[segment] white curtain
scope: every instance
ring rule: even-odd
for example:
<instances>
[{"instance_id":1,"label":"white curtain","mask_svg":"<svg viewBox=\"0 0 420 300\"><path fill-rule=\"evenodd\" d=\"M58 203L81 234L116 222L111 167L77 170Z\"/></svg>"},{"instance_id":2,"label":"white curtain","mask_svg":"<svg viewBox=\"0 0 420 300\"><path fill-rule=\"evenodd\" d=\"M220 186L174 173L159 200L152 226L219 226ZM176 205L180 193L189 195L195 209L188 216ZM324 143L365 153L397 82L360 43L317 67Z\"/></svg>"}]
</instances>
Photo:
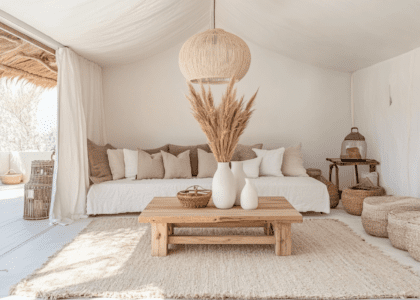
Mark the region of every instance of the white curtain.
<instances>
[{"instance_id":1,"label":"white curtain","mask_svg":"<svg viewBox=\"0 0 420 300\"><path fill-rule=\"evenodd\" d=\"M420 197L420 73L420 48L392 59L358 71L354 73L355 124L366 137L368 144L368 157L377 159L382 164L379 166L381 183L387 190L388 194L407 196Z\"/></svg>"},{"instance_id":2,"label":"white curtain","mask_svg":"<svg viewBox=\"0 0 420 300\"><path fill-rule=\"evenodd\" d=\"M50 222L55 223L68 224L73 220L86 217L86 196L89 185L87 146L87 138L99 144L106 144L104 117L102 86L102 69L96 64L81 57L68 48L60 48L56 53L58 69L58 147L56 157L53 193L50 215Z\"/></svg>"}]
</instances>

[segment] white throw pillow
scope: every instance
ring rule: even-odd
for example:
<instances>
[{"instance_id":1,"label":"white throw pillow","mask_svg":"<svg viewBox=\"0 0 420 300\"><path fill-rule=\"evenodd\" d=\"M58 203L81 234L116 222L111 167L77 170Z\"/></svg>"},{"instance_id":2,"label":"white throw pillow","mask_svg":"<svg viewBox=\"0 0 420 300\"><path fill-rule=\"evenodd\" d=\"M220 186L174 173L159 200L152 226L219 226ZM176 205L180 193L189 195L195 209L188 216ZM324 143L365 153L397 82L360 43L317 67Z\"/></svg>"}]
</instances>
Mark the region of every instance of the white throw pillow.
<instances>
[{"instance_id":1,"label":"white throw pillow","mask_svg":"<svg viewBox=\"0 0 420 300\"><path fill-rule=\"evenodd\" d=\"M113 178L113 180L123 179L125 176L124 152L123 149L108 149L107 152L109 164Z\"/></svg>"},{"instance_id":2,"label":"white throw pillow","mask_svg":"<svg viewBox=\"0 0 420 300\"><path fill-rule=\"evenodd\" d=\"M260 166L262 159L262 157L258 157L253 159L242 161L243 165L243 169L248 179L249 178L257 178L259 175L260 170Z\"/></svg>"},{"instance_id":3,"label":"white throw pillow","mask_svg":"<svg viewBox=\"0 0 420 300\"><path fill-rule=\"evenodd\" d=\"M282 167L282 173L286 176L308 177L309 176L306 172L306 170L303 165L303 160L301 150L301 144L298 145L294 147L290 147L286 148L284 155L284 157Z\"/></svg>"},{"instance_id":4,"label":"white throw pillow","mask_svg":"<svg viewBox=\"0 0 420 300\"><path fill-rule=\"evenodd\" d=\"M138 160L138 152L137 150L123 149L124 155L125 173L125 177L131 179L136 179L137 174Z\"/></svg>"},{"instance_id":5,"label":"white throw pillow","mask_svg":"<svg viewBox=\"0 0 420 300\"><path fill-rule=\"evenodd\" d=\"M283 159L283 155L285 151L285 148L280 148L271 150L259 149L251 149L256 153L257 157L261 157L262 159L260 167L260 175L269 176L283 177L284 176L281 170Z\"/></svg>"}]
</instances>

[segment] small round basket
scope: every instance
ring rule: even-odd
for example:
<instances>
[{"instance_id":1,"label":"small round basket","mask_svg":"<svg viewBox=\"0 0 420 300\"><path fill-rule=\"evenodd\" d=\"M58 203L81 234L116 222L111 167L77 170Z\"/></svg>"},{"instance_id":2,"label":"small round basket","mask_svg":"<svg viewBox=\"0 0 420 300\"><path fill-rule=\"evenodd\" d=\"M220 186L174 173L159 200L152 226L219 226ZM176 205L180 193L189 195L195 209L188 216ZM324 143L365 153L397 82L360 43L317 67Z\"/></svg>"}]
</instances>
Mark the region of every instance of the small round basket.
<instances>
[{"instance_id":1,"label":"small round basket","mask_svg":"<svg viewBox=\"0 0 420 300\"><path fill-rule=\"evenodd\" d=\"M342 196L342 201L345 211L350 214L359 216L362 214L363 208L364 199L368 197L377 196L382 196L386 194L385 190L381 187L373 186L354 186L349 188L344 189Z\"/></svg>"},{"instance_id":2,"label":"small round basket","mask_svg":"<svg viewBox=\"0 0 420 300\"><path fill-rule=\"evenodd\" d=\"M200 186L196 185L188 187L186 190L181 191L177 193L177 197L179 200L182 206L188 208L202 208L207 206L212 195L212 194L211 190L205 189Z\"/></svg>"},{"instance_id":3,"label":"small round basket","mask_svg":"<svg viewBox=\"0 0 420 300\"><path fill-rule=\"evenodd\" d=\"M23 174L19 173L17 173L13 170L9 170L7 173L1 176L1 180L3 184L8 184L10 185L15 184L19 184L22 180L22 178Z\"/></svg>"}]
</instances>

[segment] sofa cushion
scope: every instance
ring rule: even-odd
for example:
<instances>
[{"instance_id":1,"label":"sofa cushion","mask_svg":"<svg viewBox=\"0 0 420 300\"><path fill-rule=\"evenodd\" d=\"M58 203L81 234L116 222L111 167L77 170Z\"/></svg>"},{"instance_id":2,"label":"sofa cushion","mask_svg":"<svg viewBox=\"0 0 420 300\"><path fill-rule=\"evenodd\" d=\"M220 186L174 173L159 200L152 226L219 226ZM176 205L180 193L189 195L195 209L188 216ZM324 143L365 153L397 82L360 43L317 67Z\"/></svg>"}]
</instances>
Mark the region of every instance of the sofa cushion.
<instances>
[{"instance_id":1,"label":"sofa cushion","mask_svg":"<svg viewBox=\"0 0 420 300\"><path fill-rule=\"evenodd\" d=\"M165 172L164 179L187 178L192 178L191 170L190 155L190 150L181 153L177 156L161 151L163 157L163 161Z\"/></svg>"},{"instance_id":2,"label":"sofa cushion","mask_svg":"<svg viewBox=\"0 0 420 300\"><path fill-rule=\"evenodd\" d=\"M173 155L177 156L181 153L186 152L184 151L190 150L190 158L191 170L192 176L197 176L198 174L198 156L197 149L199 148L207 152L211 152L210 146L207 144L203 144L188 146L181 146L177 145L169 144L169 152Z\"/></svg>"},{"instance_id":3,"label":"sofa cushion","mask_svg":"<svg viewBox=\"0 0 420 300\"><path fill-rule=\"evenodd\" d=\"M163 151L159 153L150 154L138 148L138 157L137 178L138 180L145 179L163 179L165 173L162 155L161 153L167 153Z\"/></svg>"},{"instance_id":4,"label":"sofa cushion","mask_svg":"<svg viewBox=\"0 0 420 300\"><path fill-rule=\"evenodd\" d=\"M258 178L260 174L260 167L262 159L262 157L256 157L256 158L248 160L242 162L243 166L244 173L245 173L247 178Z\"/></svg>"},{"instance_id":5,"label":"sofa cushion","mask_svg":"<svg viewBox=\"0 0 420 300\"><path fill-rule=\"evenodd\" d=\"M113 179L111 171L109 164L107 152L108 149L116 149L112 145L108 144L104 146L100 146L96 144L88 139L87 142L88 157L90 172L90 178L93 183L100 183L106 181L112 180Z\"/></svg>"},{"instance_id":6,"label":"sofa cushion","mask_svg":"<svg viewBox=\"0 0 420 300\"><path fill-rule=\"evenodd\" d=\"M148 152L146 153L150 154L160 153L160 151L169 152L169 144L167 144L158 148L150 149L143 149L143 151Z\"/></svg>"},{"instance_id":7,"label":"sofa cushion","mask_svg":"<svg viewBox=\"0 0 420 300\"><path fill-rule=\"evenodd\" d=\"M136 179L137 174L138 160L138 151L136 150L127 149L123 149L124 157L125 173L125 177L131 179Z\"/></svg>"},{"instance_id":8,"label":"sofa cushion","mask_svg":"<svg viewBox=\"0 0 420 300\"><path fill-rule=\"evenodd\" d=\"M290 147L286 148L284 153L282 166L281 170L284 176L309 177L308 176L306 170L303 165L304 161L303 160L301 149L301 144L298 145L293 147Z\"/></svg>"},{"instance_id":9,"label":"sofa cushion","mask_svg":"<svg viewBox=\"0 0 420 300\"><path fill-rule=\"evenodd\" d=\"M211 152L209 153L199 148L197 149L198 157L198 172L197 177L200 178L208 178L208 177L212 178L217 169L218 165L213 153Z\"/></svg>"},{"instance_id":10,"label":"sofa cushion","mask_svg":"<svg viewBox=\"0 0 420 300\"><path fill-rule=\"evenodd\" d=\"M109 163L113 179L114 180L125 178L125 171L124 154L123 149L108 149L107 151Z\"/></svg>"},{"instance_id":11,"label":"sofa cushion","mask_svg":"<svg viewBox=\"0 0 420 300\"><path fill-rule=\"evenodd\" d=\"M257 156L262 158L259 175L262 176L272 176L283 177L284 175L282 174L281 169L285 148L281 147L283 148L273 149L274 150L258 149L254 148L253 150L257 155Z\"/></svg>"},{"instance_id":12,"label":"sofa cushion","mask_svg":"<svg viewBox=\"0 0 420 300\"><path fill-rule=\"evenodd\" d=\"M257 157L256 153L252 150L252 148L261 149L262 149L263 145L264 144L257 144L248 146L246 145L238 144L235 149L234 153L231 159L231 161L243 161L253 159Z\"/></svg>"}]
</instances>

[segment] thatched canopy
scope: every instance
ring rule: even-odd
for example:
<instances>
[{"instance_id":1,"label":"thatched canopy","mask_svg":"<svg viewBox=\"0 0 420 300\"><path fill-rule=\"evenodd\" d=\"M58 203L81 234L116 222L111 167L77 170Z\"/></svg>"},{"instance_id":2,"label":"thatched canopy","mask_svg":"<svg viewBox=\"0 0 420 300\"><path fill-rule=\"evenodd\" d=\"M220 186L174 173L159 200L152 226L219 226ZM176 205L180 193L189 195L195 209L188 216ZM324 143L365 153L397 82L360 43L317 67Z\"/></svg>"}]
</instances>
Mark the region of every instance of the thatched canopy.
<instances>
[{"instance_id":1,"label":"thatched canopy","mask_svg":"<svg viewBox=\"0 0 420 300\"><path fill-rule=\"evenodd\" d=\"M57 84L57 67L55 55L47 52L36 46L2 30L0 30L0 77L7 77L12 78L17 77L25 79L34 84L46 88L54 88Z\"/></svg>"}]
</instances>

